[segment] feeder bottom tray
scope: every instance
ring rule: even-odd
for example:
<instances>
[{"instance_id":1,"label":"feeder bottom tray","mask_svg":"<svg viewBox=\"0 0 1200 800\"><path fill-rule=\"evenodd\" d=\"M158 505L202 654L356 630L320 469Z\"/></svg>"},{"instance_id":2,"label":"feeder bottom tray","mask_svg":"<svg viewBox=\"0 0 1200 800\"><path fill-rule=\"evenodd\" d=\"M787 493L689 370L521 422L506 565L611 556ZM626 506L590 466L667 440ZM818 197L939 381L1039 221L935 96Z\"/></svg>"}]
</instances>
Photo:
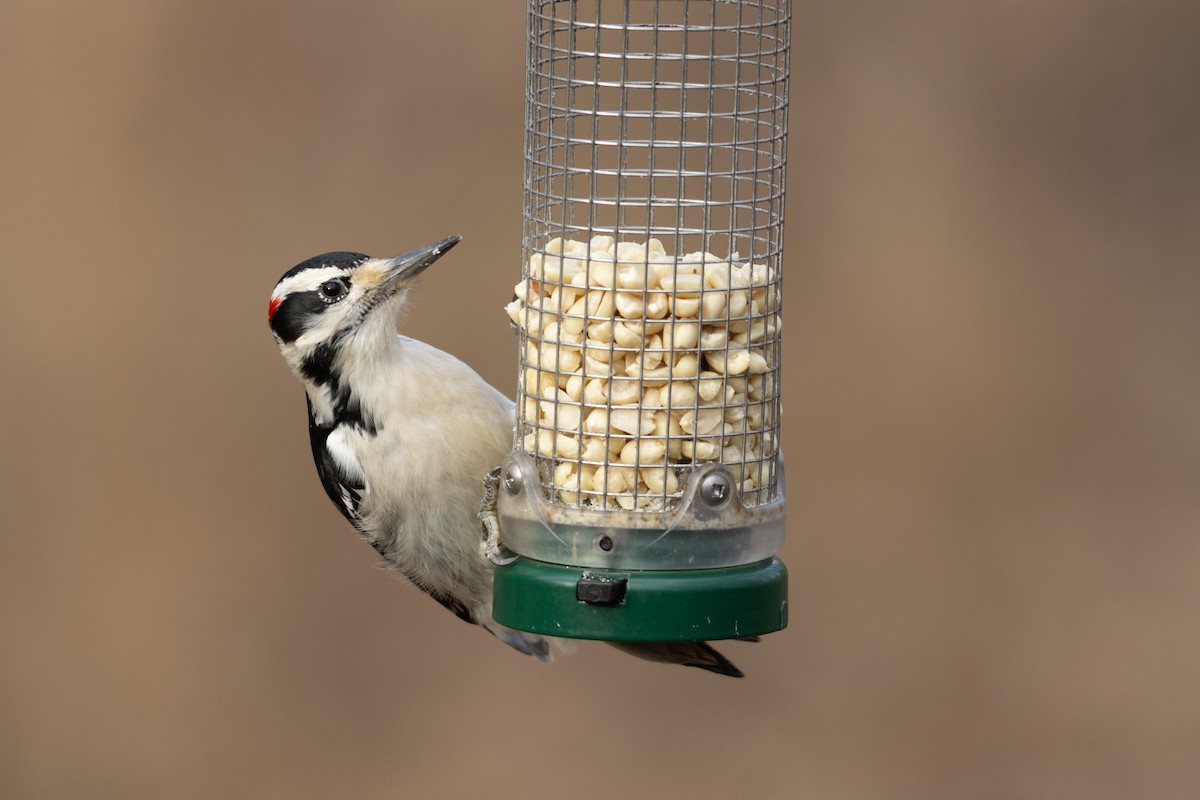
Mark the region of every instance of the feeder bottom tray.
<instances>
[{"instance_id":1,"label":"feeder bottom tray","mask_svg":"<svg viewBox=\"0 0 1200 800\"><path fill-rule=\"evenodd\" d=\"M522 557L495 570L493 616L500 624L523 631L562 637L622 641L667 641L728 639L780 631L787 625L787 569L777 557L744 566L698 570L619 570L580 568L547 563Z\"/></svg>"}]
</instances>

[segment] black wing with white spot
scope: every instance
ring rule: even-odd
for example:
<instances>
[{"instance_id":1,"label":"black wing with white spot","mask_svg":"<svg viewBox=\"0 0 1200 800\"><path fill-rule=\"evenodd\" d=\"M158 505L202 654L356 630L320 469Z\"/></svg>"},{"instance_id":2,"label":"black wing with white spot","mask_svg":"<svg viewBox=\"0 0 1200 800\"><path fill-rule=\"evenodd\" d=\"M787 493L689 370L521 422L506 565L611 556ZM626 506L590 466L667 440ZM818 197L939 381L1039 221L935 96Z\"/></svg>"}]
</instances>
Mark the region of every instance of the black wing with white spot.
<instances>
[{"instance_id":1,"label":"black wing with white spot","mask_svg":"<svg viewBox=\"0 0 1200 800\"><path fill-rule=\"evenodd\" d=\"M315 465L322 484L328 496L343 515L360 533L366 535L360 513L362 497L366 490L365 483L360 477L347 474L334 460L327 445L329 436L335 429L335 425L319 425L313 418L310 401L309 408L309 426L310 440Z\"/></svg>"}]
</instances>

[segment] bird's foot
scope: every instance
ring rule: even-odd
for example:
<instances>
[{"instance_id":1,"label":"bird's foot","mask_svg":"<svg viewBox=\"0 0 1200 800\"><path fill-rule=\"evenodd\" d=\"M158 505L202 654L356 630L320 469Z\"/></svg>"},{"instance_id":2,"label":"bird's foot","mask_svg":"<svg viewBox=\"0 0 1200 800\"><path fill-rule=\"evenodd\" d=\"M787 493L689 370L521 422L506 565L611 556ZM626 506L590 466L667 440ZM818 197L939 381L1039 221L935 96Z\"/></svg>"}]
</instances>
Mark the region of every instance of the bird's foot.
<instances>
[{"instance_id":1,"label":"bird's foot","mask_svg":"<svg viewBox=\"0 0 1200 800\"><path fill-rule=\"evenodd\" d=\"M478 516L480 520L483 536L483 552L488 561L497 566L504 566L517 561L518 555L504 556L506 551L501 542L499 518L497 508L497 500L502 468L497 466L484 477L484 493Z\"/></svg>"}]
</instances>

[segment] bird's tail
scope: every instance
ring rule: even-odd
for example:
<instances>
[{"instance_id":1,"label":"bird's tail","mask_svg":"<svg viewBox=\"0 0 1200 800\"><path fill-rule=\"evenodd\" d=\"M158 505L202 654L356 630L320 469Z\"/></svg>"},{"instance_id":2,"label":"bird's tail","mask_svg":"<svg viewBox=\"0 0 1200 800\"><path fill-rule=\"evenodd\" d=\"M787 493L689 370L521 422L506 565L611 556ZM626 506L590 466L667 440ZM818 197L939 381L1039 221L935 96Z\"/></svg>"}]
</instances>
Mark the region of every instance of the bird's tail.
<instances>
[{"instance_id":1,"label":"bird's tail","mask_svg":"<svg viewBox=\"0 0 1200 800\"><path fill-rule=\"evenodd\" d=\"M705 641L630 642L611 641L607 643L628 654L651 661L695 667L731 677L743 677L744 673L718 651Z\"/></svg>"}]
</instances>

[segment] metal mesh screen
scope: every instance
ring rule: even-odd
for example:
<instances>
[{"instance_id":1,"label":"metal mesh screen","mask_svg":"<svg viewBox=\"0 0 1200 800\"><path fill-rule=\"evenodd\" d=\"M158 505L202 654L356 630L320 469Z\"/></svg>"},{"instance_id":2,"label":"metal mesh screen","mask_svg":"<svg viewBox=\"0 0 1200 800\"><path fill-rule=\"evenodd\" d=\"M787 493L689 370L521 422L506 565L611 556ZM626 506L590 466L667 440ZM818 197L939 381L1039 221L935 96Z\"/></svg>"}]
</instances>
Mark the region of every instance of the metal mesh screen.
<instances>
[{"instance_id":1,"label":"metal mesh screen","mask_svg":"<svg viewBox=\"0 0 1200 800\"><path fill-rule=\"evenodd\" d=\"M568 507L666 511L678 500L692 464L719 461L728 467L747 507L776 499L779 412L780 306L790 14L790 0L743 2L684 0L531 0L529 11L522 278L508 312L521 335L518 447L536 456L547 500Z\"/></svg>"}]
</instances>

